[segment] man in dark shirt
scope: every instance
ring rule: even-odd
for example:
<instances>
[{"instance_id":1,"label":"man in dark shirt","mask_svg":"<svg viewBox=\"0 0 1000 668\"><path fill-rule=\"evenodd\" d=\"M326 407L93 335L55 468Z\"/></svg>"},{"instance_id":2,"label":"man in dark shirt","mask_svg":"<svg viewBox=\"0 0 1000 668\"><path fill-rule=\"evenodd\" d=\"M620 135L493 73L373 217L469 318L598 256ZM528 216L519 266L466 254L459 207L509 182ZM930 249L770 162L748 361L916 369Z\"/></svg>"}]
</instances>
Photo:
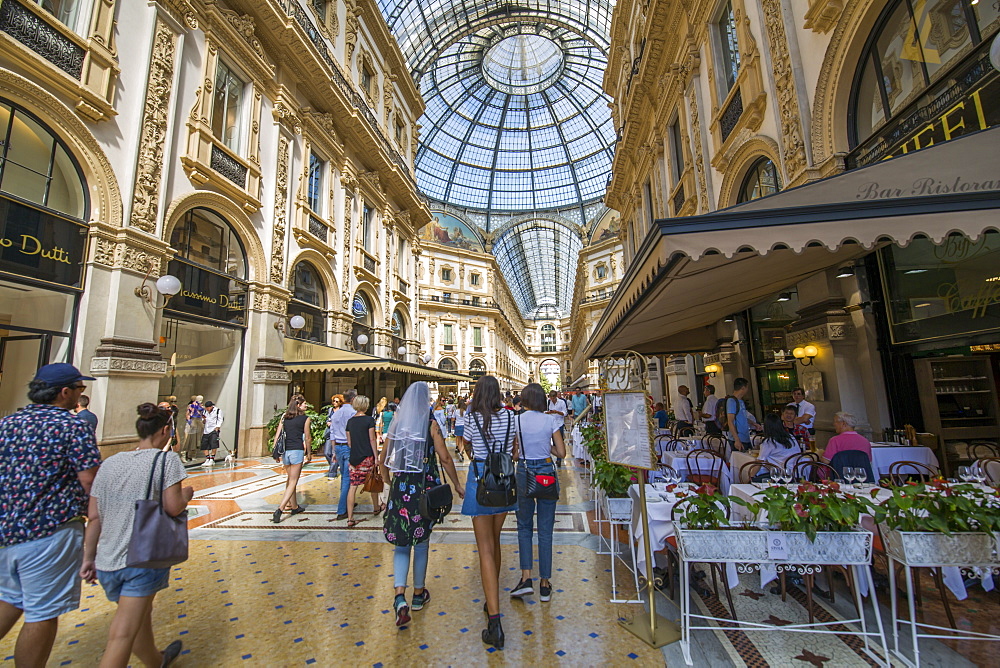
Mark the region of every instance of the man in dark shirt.
<instances>
[{"instance_id":1,"label":"man in dark shirt","mask_svg":"<svg viewBox=\"0 0 1000 668\"><path fill-rule=\"evenodd\" d=\"M86 395L81 395L78 403L76 416L79 418L84 420L90 424L96 434L98 424L98 418L89 408L90 398Z\"/></svg>"},{"instance_id":2,"label":"man in dark shirt","mask_svg":"<svg viewBox=\"0 0 1000 668\"><path fill-rule=\"evenodd\" d=\"M59 616L79 607L81 583L78 573L82 563L84 523L90 489L101 459L90 424L69 412L78 405L86 378L71 364L59 363L42 366L29 386L30 406L0 420L0 638L4 637L23 614L24 619L14 651L16 665L46 665L56 635Z\"/></svg>"}]
</instances>

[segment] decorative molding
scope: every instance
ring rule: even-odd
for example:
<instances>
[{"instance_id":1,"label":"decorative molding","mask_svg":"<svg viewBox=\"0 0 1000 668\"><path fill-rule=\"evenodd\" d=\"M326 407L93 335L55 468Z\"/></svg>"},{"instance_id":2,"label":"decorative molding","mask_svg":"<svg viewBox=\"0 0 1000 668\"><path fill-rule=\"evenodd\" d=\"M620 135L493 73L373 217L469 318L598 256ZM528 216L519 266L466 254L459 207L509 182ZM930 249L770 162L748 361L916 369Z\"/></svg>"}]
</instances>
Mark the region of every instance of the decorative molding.
<instances>
[{"instance_id":1,"label":"decorative molding","mask_svg":"<svg viewBox=\"0 0 1000 668\"><path fill-rule=\"evenodd\" d=\"M286 384L290 382L290 374L284 369L284 361L282 358L270 357L259 357L252 372L252 382L256 384Z\"/></svg>"},{"instance_id":2,"label":"decorative molding","mask_svg":"<svg viewBox=\"0 0 1000 668\"><path fill-rule=\"evenodd\" d=\"M358 16L361 10L358 6L358 0L345 0L346 12L345 45L346 43L346 63L349 70L353 54L357 45L358 33L360 26L360 22Z\"/></svg>"},{"instance_id":3,"label":"decorative molding","mask_svg":"<svg viewBox=\"0 0 1000 668\"><path fill-rule=\"evenodd\" d=\"M282 96L277 99L272 108L272 117L276 123L283 124L295 134L301 134L302 130L302 125L298 115L294 113Z\"/></svg>"},{"instance_id":4,"label":"decorative molding","mask_svg":"<svg viewBox=\"0 0 1000 668\"><path fill-rule=\"evenodd\" d=\"M0 5L0 31L4 32L76 80L80 80L84 65L84 61L87 54L86 50L44 19L41 13L37 13L18 0L9 0Z\"/></svg>"},{"instance_id":5,"label":"decorative molding","mask_svg":"<svg viewBox=\"0 0 1000 668\"><path fill-rule=\"evenodd\" d=\"M226 20L233 28L246 42L255 53L263 60L267 60L262 46L255 34L255 25L254 20L250 15L246 14L241 15L234 11L225 9L219 9Z\"/></svg>"},{"instance_id":6,"label":"decorative molding","mask_svg":"<svg viewBox=\"0 0 1000 668\"><path fill-rule=\"evenodd\" d=\"M812 344L843 341L854 335L854 326L848 322L829 322L808 329L789 332L786 337L787 344L790 348Z\"/></svg>"},{"instance_id":7,"label":"decorative molding","mask_svg":"<svg viewBox=\"0 0 1000 668\"><path fill-rule=\"evenodd\" d=\"M761 4L764 15L764 22L768 32L772 56L771 63L774 75L776 94L781 125L783 156L783 162L788 181L794 181L799 173L806 165L805 146L802 138L801 117L782 9L780 0L762 0Z\"/></svg>"},{"instance_id":8,"label":"decorative molding","mask_svg":"<svg viewBox=\"0 0 1000 668\"><path fill-rule=\"evenodd\" d=\"M804 16L804 28L812 30L818 33L825 33L832 29L836 24L844 8L845 0L809 0L810 5Z\"/></svg>"},{"instance_id":9,"label":"decorative molding","mask_svg":"<svg viewBox=\"0 0 1000 668\"><path fill-rule=\"evenodd\" d=\"M99 377L117 375L161 377L167 373L168 362L164 360L159 361L131 359L114 357L93 357L91 361L90 372Z\"/></svg>"},{"instance_id":10,"label":"decorative molding","mask_svg":"<svg viewBox=\"0 0 1000 668\"><path fill-rule=\"evenodd\" d=\"M360 173L360 178L366 182L373 187L377 189L381 187L380 180L380 176L378 170L373 170Z\"/></svg>"},{"instance_id":11,"label":"decorative molding","mask_svg":"<svg viewBox=\"0 0 1000 668\"><path fill-rule=\"evenodd\" d=\"M288 184L289 164L289 140L283 135L279 135L276 175L275 198L270 278L271 282L280 284L284 275L284 253L287 217Z\"/></svg>"},{"instance_id":12,"label":"decorative molding","mask_svg":"<svg viewBox=\"0 0 1000 668\"><path fill-rule=\"evenodd\" d=\"M167 125L167 113L171 96L174 70L174 59L177 37L161 17L157 16L156 20L149 78L141 128L137 172L129 224L146 232L155 232L159 209L159 192L161 186Z\"/></svg>"},{"instance_id":13,"label":"decorative molding","mask_svg":"<svg viewBox=\"0 0 1000 668\"><path fill-rule=\"evenodd\" d=\"M699 211L705 213L709 211L708 196L705 167L702 146L702 138L700 122L695 91L693 89L688 96L689 113L691 118L691 135L694 145L694 158L699 198Z\"/></svg>"},{"instance_id":14,"label":"decorative molding","mask_svg":"<svg viewBox=\"0 0 1000 668\"><path fill-rule=\"evenodd\" d=\"M138 233L129 233L125 230L104 229L92 224L91 229L92 242L90 260L93 264L115 269L124 269L143 275L153 263L151 276L155 278L160 276L163 263L167 256L167 244L153 237L140 237Z\"/></svg>"}]
</instances>

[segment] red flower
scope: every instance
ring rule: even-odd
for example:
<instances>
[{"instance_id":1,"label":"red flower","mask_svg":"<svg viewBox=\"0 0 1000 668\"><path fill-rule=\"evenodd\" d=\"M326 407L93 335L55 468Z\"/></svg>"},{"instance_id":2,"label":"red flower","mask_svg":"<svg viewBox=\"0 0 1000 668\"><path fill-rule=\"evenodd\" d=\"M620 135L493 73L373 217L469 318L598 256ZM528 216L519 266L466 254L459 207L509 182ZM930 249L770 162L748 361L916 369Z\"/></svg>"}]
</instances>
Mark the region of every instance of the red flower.
<instances>
[{"instance_id":1,"label":"red flower","mask_svg":"<svg viewBox=\"0 0 1000 668\"><path fill-rule=\"evenodd\" d=\"M796 503L793 507L794 512L801 518L806 518L810 515L804 508L802 504Z\"/></svg>"},{"instance_id":2,"label":"red flower","mask_svg":"<svg viewBox=\"0 0 1000 668\"><path fill-rule=\"evenodd\" d=\"M688 493L684 491L678 491L675 495L679 498L687 497Z\"/></svg>"},{"instance_id":3,"label":"red flower","mask_svg":"<svg viewBox=\"0 0 1000 668\"><path fill-rule=\"evenodd\" d=\"M713 485L709 483L706 483L699 487L695 490L697 494L711 496L716 494L717 488Z\"/></svg>"},{"instance_id":4,"label":"red flower","mask_svg":"<svg viewBox=\"0 0 1000 668\"><path fill-rule=\"evenodd\" d=\"M840 485L838 482L834 481L829 483L828 489L833 492L839 492L840 490Z\"/></svg>"},{"instance_id":5,"label":"red flower","mask_svg":"<svg viewBox=\"0 0 1000 668\"><path fill-rule=\"evenodd\" d=\"M673 490L677 488L677 484L672 483L665 485L665 490L668 492L672 492Z\"/></svg>"}]
</instances>

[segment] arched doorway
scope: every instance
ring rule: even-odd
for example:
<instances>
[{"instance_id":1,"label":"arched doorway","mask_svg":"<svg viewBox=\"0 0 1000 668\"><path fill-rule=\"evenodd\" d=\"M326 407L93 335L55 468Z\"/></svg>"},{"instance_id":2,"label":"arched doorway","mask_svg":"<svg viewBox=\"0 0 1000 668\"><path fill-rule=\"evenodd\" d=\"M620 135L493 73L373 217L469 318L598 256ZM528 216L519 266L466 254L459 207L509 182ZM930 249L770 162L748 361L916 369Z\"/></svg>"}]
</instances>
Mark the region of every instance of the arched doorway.
<instances>
[{"instance_id":1,"label":"arched doorway","mask_svg":"<svg viewBox=\"0 0 1000 668\"><path fill-rule=\"evenodd\" d=\"M195 207L184 212L170 234L170 245L178 252L168 265L168 272L181 280L181 292L166 304L160 338L160 352L168 361L168 373L160 382L160 398L176 397L184 427L180 431L182 457L192 461L201 456L202 425L199 416L207 402L211 401L224 418L220 434L222 444L232 450L237 446L240 391L242 384L244 334L247 323L248 270L246 252L242 241L232 225L214 209ZM196 395L204 398L201 406L190 403Z\"/></svg>"},{"instance_id":2,"label":"arched doorway","mask_svg":"<svg viewBox=\"0 0 1000 668\"><path fill-rule=\"evenodd\" d=\"M438 364L438 368L443 371L454 372L458 372L458 366L455 360L451 358L442 358Z\"/></svg>"},{"instance_id":3,"label":"arched doorway","mask_svg":"<svg viewBox=\"0 0 1000 668\"><path fill-rule=\"evenodd\" d=\"M354 319L352 329L351 340L348 345L357 351L372 354L374 347L374 317L372 311L371 302L364 292L359 291L355 294L352 304L352 314Z\"/></svg>"},{"instance_id":4,"label":"arched doorway","mask_svg":"<svg viewBox=\"0 0 1000 668\"><path fill-rule=\"evenodd\" d=\"M61 138L32 114L11 102L0 98L0 237L5 243L0 249L0 364L5 382L0 382L0 415L11 413L24 404L24 382L34 376L38 367L53 362L71 362L76 326L76 314L83 287L90 211L89 192L78 161Z\"/></svg>"},{"instance_id":5,"label":"arched doorway","mask_svg":"<svg viewBox=\"0 0 1000 668\"><path fill-rule=\"evenodd\" d=\"M401 312L397 309L393 313L391 321L391 347L392 345L391 355L397 356L401 359L405 359L406 355L405 349L406 345L407 332L404 318ZM403 349L402 353L398 352Z\"/></svg>"},{"instance_id":6,"label":"arched doorway","mask_svg":"<svg viewBox=\"0 0 1000 668\"><path fill-rule=\"evenodd\" d=\"M486 375L487 369L485 364L482 360L474 359L469 363L469 375L473 380L473 382Z\"/></svg>"},{"instance_id":7,"label":"arched doorway","mask_svg":"<svg viewBox=\"0 0 1000 668\"><path fill-rule=\"evenodd\" d=\"M743 180L738 196L738 204L776 193L782 189L780 177L773 161L767 157L760 157L752 164Z\"/></svg>"},{"instance_id":8,"label":"arched doorway","mask_svg":"<svg viewBox=\"0 0 1000 668\"><path fill-rule=\"evenodd\" d=\"M306 323L304 328L295 334L299 338L313 342L323 344L327 343L326 336L325 311L326 307L326 291L317 269L310 263L306 261L299 261L293 269L293 294L288 306L288 316L301 315Z\"/></svg>"}]
</instances>

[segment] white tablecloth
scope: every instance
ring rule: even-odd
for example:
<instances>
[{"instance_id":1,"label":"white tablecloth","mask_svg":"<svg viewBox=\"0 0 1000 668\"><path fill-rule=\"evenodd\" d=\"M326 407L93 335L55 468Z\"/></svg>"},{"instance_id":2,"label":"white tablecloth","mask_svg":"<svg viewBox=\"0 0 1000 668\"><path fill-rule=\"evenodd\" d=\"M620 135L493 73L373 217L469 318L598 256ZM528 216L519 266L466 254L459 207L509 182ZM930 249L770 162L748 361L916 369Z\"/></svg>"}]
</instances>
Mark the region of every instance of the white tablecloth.
<instances>
[{"instance_id":1,"label":"white tablecloth","mask_svg":"<svg viewBox=\"0 0 1000 668\"><path fill-rule=\"evenodd\" d=\"M662 454L660 462L670 466L687 481L688 469L686 458L688 452L678 451L669 451ZM722 469L722 474L720 480L720 486L723 494L729 494L729 489L732 482L732 473L729 465L724 463ZM707 466L706 462L702 460L701 464Z\"/></svg>"},{"instance_id":2,"label":"white tablecloth","mask_svg":"<svg viewBox=\"0 0 1000 668\"><path fill-rule=\"evenodd\" d=\"M873 444L872 451L872 466L877 475L888 475L891 464L900 461L911 461L921 463L936 469L940 466L934 453L930 448L922 446L902 446L898 445L884 446Z\"/></svg>"},{"instance_id":3,"label":"white tablecloth","mask_svg":"<svg viewBox=\"0 0 1000 668\"><path fill-rule=\"evenodd\" d=\"M575 459L590 461L590 456L585 448L582 433L578 426L573 428L571 435L572 454Z\"/></svg>"}]
</instances>

